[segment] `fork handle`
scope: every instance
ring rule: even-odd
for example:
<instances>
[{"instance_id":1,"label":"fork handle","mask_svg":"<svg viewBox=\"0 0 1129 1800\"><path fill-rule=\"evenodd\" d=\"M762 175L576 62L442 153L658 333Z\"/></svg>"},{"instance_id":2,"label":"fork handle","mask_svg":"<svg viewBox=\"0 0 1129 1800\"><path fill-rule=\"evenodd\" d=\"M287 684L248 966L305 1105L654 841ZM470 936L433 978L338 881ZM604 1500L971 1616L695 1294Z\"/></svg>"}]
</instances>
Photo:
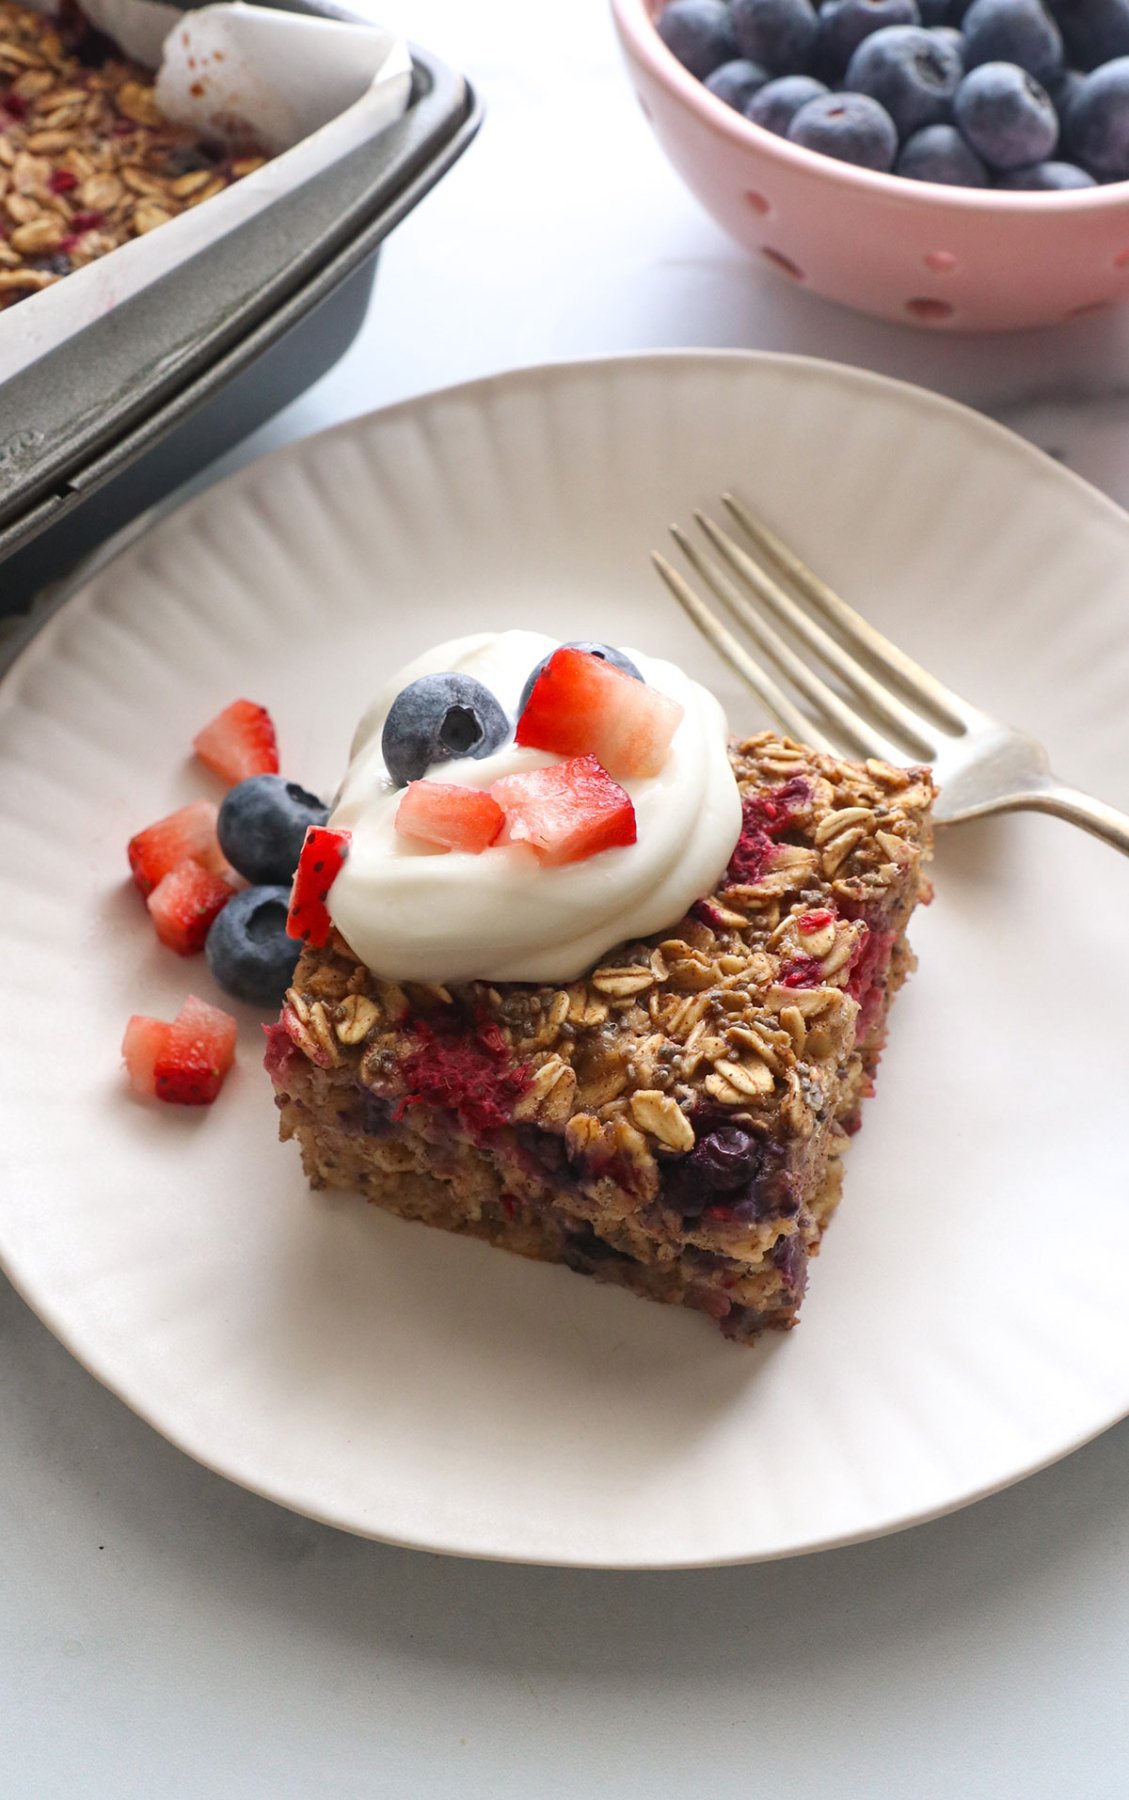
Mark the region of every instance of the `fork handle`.
<instances>
[{"instance_id":1,"label":"fork handle","mask_svg":"<svg viewBox=\"0 0 1129 1800\"><path fill-rule=\"evenodd\" d=\"M1129 815L1082 791L1057 781L1052 777L1046 786L1023 796L1018 805L1026 809L1044 811L1079 826L1129 856Z\"/></svg>"}]
</instances>

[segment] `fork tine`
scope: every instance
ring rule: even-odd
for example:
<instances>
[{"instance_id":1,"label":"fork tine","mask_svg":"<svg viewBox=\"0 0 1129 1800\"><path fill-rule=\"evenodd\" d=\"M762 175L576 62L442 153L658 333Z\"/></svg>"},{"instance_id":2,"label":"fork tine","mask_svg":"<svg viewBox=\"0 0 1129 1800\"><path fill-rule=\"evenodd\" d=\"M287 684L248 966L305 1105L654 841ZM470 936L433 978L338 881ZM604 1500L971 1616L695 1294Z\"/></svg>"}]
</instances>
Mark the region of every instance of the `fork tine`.
<instances>
[{"instance_id":1,"label":"fork tine","mask_svg":"<svg viewBox=\"0 0 1129 1800\"><path fill-rule=\"evenodd\" d=\"M733 494L723 494L723 503L754 544L843 635L845 639L863 651L879 668L895 677L909 696L930 710L941 724L959 732L968 729L981 715L961 696L949 689L871 625L815 574L771 529L755 518Z\"/></svg>"},{"instance_id":2,"label":"fork tine","mask_svg":"<svg viewBox=\"0 0 1129 1800\"><path fill-rule=\"evenodd\" d=\"M818 714L833 725L856 753L894 761L904 760L903 752L860 715L796 654L771 625L747 606L741 593L735 589L722 570L701 552L677 526L671 526L671 533L690 562L721 601L781 669L804 699L810 701Z\"/></svg>"},{"instance_id":3,"label":"fork tine","mask_svg":"<svg viewBox=\"0 0 1129 1800\"><path fill-rule=\"evenodd\" d=\"M698 630L762 702L786 733L800 742L834 753L831 744L796 706L774 680L715 616L677 570L660 553L653 553L652 559L658 572L675 598Z\"/></svg>"},{"instance_id":4,"label":"fork tine","mask_svg":"<svg viewBox=\"0 0 1129 1800\"><path fill-rule=\"evenodd\" d=\"M694 514L697 523L736 574L789 630L833 671L888 726L901 736L911 754L931 762L936 756L936 744L924 733L923 722L906 704L880 684L821 627L806 614L778 583L709 516L699 511ZM739 597L740 615L743 621L757 618L747 598Z\"/></svg>"}]
</instances>

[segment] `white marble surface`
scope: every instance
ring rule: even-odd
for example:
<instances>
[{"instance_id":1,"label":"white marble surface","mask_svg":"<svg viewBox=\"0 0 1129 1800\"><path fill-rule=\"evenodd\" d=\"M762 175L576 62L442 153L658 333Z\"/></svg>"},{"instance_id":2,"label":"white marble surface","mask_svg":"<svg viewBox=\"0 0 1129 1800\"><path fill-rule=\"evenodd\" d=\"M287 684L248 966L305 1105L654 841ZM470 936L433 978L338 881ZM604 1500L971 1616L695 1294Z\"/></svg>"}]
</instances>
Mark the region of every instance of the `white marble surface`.
<instances>
[{"instance_id":1,"label":"white marble surface","mask_svg":"<svg viewBox=\"0 0 1129 1800\"><path fill-rule=\"evenodd\" d=\"M1129 1739L1129 1427L1119 1428L1057 1467L955 1517L881 1542L790 1563L711 1574L597 1575L452 1562L359 1542L281 1512L197 1468L100 1390L5 1286L0 1292L2 1347L0 1790L7 1800L314 1800L625 1796L786 1793L794 1800L1051 1800L1124 1800ZM1014 425L1121 500L1129 500L1129 311L1013 339L937 338L852 317L751 268L686 196L659 155L624 83L603 0L550 10L530 0L405 0L399 15L412 35L473 75L490 109L480 142L388 243L366 332L338 369L230 461L395 398L516 363L671 344L767 347L857 362L949 393Z\"/></svg>"}]
</instances>

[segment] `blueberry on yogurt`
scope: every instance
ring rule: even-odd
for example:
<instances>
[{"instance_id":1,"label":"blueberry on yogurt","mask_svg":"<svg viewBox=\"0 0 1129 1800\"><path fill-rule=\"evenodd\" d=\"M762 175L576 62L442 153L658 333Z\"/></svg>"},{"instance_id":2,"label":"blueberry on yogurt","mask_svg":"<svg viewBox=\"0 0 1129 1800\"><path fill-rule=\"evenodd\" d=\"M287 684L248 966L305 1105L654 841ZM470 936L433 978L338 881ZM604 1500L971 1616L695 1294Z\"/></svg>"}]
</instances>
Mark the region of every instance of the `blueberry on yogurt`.
<instances>
[{"instance_id":1,"label":"blueberry on yogurt","mask_svg":"<svg viewBox=\"0 0 1129 1800\"><path fill-rule=\"evenodd\" d=\"M482 759L503 744L511 733L511 724L497 699L485 685L469 675L451 672L420 676L396 696L385 721L382 736L382 752L385 765L394 783L400 787L423 777L432 765L463 757Z\"/></svg>"}]
</instances>

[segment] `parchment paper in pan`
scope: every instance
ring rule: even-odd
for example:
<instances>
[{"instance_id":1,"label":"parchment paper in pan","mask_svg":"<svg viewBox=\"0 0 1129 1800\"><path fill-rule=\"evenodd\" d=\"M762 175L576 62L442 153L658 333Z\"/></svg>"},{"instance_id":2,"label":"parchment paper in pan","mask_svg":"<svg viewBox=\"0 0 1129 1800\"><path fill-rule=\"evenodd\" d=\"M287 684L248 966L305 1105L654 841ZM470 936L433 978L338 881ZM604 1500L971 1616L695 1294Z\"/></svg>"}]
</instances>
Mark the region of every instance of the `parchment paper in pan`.
<instances>
[{"instance_id":1,"label":"parchment paper in pan","mask_svg":"<svg viewBox=\"0 0 1129 1800\"><path fill-rule=\"evenodd\" d=\"M232 3L185 14L153 0L84 0L83 12L132 57L157 72L157 102L168 117L214 139L252 136L275 154L273 160L214 197L0 313L0 382L34 362L95 320L363 142L369 141L406 109L411 81L410 56L404 38L388 27L321 19ZM26 0L43 12L53 10L49 0Z\"/></svg>"}]
</instances>

